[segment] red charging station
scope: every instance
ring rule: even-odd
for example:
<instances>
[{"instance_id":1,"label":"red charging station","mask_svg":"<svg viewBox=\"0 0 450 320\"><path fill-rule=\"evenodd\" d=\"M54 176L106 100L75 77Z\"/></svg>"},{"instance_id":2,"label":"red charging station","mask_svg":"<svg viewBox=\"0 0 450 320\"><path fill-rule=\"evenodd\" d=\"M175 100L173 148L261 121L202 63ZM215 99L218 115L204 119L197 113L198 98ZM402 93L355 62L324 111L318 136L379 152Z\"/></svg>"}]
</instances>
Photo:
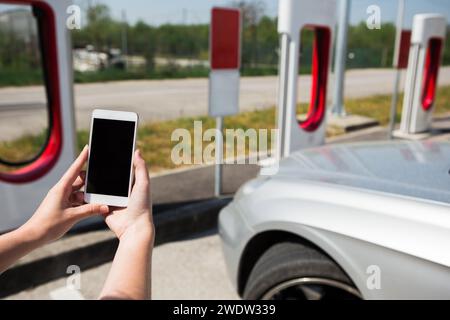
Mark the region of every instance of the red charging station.
<instances>
[{"instance_id":1,"label":"red charging station","mask_svg":"<svg viewBox=\"0 0 450 320\"><path fill-rule=\"evenodd\" d=\"M431 128L432 114L434 107L434 102L437 85L438 73L441 61L441 57L445 39L446 31L446 21L445 17L439 14L418 14L414 16L409 52L408 64L406 76L404 97L400 129L393 134L397 137L412 139L419 139L427 136Z\"/></svg>"},{"instance_id":2,"label":"red charging station","mask_svg":"<svg viewBox=\"0 0 450 320\"><path fill-rule=\"evenodd\" d=\"M8 172L0 172L0 202L2 206L2 215L0 215L0 232L17 227L29 218L52 186L58 181L75 157L75 126L74 122L72 68L71 63L71 44L66 24L67 15L66 10L73 2L64 0L12 0L4 1L0 0L0 3L29 6L35 14L39 39L42 50L43 71L45 80L49 126L48 135L45 145L36 157L24 163L16 170L13 164Z\"/></svg>"},{"instance_id":3,"label":"red charging station","mask_svg":"<svg viewBox=\"0 0 450 320\"><path fill-rule=\"evenodd\" d=\"M304 148L324 144L325 135L327 96L327 88L330 69L330 63L332 47L333 32L336 20L336 0L317 0L313 1L303 0L279 0L278 29L281 39L281 48L279 74L278 111L278 127L279 131L277 151L279 157L288 156L291 152ZM301 41L301 32L304 28L314 31L313 55L312 60L312 81L310 105L305 120L297 121L297 87L299 66L302 62L299 58L299 52Z\"/></svg>"}]
</instances>

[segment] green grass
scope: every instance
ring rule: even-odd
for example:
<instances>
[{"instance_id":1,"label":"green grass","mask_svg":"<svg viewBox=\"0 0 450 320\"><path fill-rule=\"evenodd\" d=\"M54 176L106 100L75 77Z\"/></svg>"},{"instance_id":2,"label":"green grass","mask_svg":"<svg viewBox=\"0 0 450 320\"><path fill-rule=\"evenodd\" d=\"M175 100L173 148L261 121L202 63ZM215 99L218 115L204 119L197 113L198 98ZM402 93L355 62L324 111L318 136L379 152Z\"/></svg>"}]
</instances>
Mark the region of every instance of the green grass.
<instances>
[{"instance_id":1,"label":"green grass","mask_svg":"<svg viewBox=\"0 0 450 320\"><path fill-rule=\"evenodd\" d=\"M43 130L41 133L34 135L28 134L21 137L17 139L10 141L0 141L0 155L1 159L10 162L16 162L21 161L28 160L38 154L45 142L47 133L47 130ZM0 164L0 171L11 171L15 168Z\"/></svg>"},{"instance_id":2,"label":"green grass","mask_svg":"<svg viewBox=\"0 0 450 320\"><path fill-rule=\"evenodd\" d=\"M77 83L84 83L101 82L127 80L175 79L192 78L205 78L209 76L209 68L203 66L183 67L170 66L158 67L150 71L143 70L139 71L128 71L117 69L108 69L92 72L75 72L74 77L74 81ZM259 76L278 75L278 68L276 67L260 67L244 68L240 71L242 76ZM306 70L301 69L301 73L310 73L310 69Z\"/></svg>"},{"instance_id":3,"label":"green grass","mask_svg":"<svg viewBox=\"0 0 450 320\"><path fill-rule=\"evenodd\" d=\"M171 66L164 67L159 67L154 70L150 71L143 70L139 71L127 71L119 69L107 69L99 71L87 72L74 72L74 81L77 83L105 82L110 81L133 80L154 79L171 79L190 78L207 77L209 73L208 68L202 66L194 67L179 68Z\"/></svg>"},{"instance_id":4,"label":"green grass","mask_svg":"<svg viewBox=\"0 0 450 320\"><path fill-rule=\"evenodd\" d=\"M171 133L178 128L185 128L193 135L194 120L201 120L203 131L216 126L213 118L202 116L200 117L185 117L174 120L141 124L139 129L137 146L142 152L144 157L150 166L153 172L176 167L171 160L171 150L178 142L171 142ZM362 115L374 118L382 125L386 125L389 120L389 114L391 99L390 95L380 95L364 98L345 100L345 106L348 113ZM45 138L45 132L34 136L28 135L12 141L0 142L0 154L3 159L14 160L30 158L40 150ZM224 128L241 128L245 130L250 128L259 129L270 129L275 127L275 108L262 110L243 112L235 116L225 117ZM435 114L450 112L450 86L439 88L437 93ZM79 130L77 134L78 151L88 142L88 130ZM397 111L397 119L400 118L402 95L399 100ZM327 136L338 134L333 128L328 128ZM307 104L299 104L298 110L305 110ZM11 168L0 168L2 170L11 170ZM203 142L204 146L210 142Z\"/></svg>"},{"instance_id":5,"label":"green grass","mask_svg":"<svg viewBox=\"0 0 450 320\"><path fill-rule=\"evenodd\" d=\"M43 79L43 75L41 71L37 69L19 68L14 69L5 67L1 69L0 76L0 87L13 86L25 86L42 84Z\"/></svg>"},{"instance_id":6,"label":"green grass","mask_svg":"<svg viewBox=\"0 0 450 320\"><path fill-rule=\"evenodd\" d=\"M209 68L203 66L183 67L179 67L169 66L158 67L153 70L128 71L124 70L111 68L98 71L86 72L74 72L74 83L90 83L114 81L132 80L173 79L196 78L205 78L209 76ZM0 87L15 86L41 85L43 82L43 74L38 70L30 70L28 69L20 70L4 69L0 74ZM241 70L241 76L266 76L278 74L278 69L275 65L274 67L248 67ZM310 67L300 69L300 74L310 74Z\"/></svg>"},{"instance_id":7,"label":"green grass","mask_svg":"<svg viewBox=\"0 0 450 320\"><path fill-rule=\"evenodd\" d=\"M209 68L202 66L183 67L169 66L158 67L150 71L143 70L137 71L127 71L119 69L107 69L99 71L87 72L75 72L74 77L74 81L77 83L84 83L101 82L127 80L160 79L172 79L195 78L205 78L209 76ZM241 72L241 76L263 76L278 75L278 66L266 67L261 67L251 67L242 68ZM302 67L300 70L300 74L311 74L311 67Z\"/></svg>"}]
</instances>

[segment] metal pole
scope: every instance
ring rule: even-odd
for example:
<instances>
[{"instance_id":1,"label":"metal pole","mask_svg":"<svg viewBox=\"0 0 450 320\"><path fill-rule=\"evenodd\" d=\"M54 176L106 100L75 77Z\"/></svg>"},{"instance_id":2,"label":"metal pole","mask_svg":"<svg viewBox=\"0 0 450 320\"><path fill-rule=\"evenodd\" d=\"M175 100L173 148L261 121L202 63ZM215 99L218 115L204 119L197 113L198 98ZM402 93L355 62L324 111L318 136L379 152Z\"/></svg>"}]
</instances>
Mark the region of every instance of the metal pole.
<instances>
[{"instance_id":1,"label":"metal pole","mask_svg":"<svg viewBox=\"0 0 450 320\"><path fill-rule=\"evenodd\" d=\"M281 159L285 156L288 149L285 142L287 134L286 118L288 113L287 106L287 97L289 61L289 48L290 40L288 34L281 34L280 47L279 70L278 97L278 104L277 117L276 121L279 134L276 141L277 145L277 159Z\"/></svg>"},{"instance_id":2,"label":"metal pole","mask_svg":"<svg viewBox=\"0 0 450 320\"><path fill-rule=\"evenodd\" d=\"M396 68L395 72L395 76L393 93L391 102L390 115L389 121L388 136L389 139L393 139L393 132L395 128L396 118L397 109L398 97L398 92L400 80L400 69Z\"/></svg>"},{"instance_id":3,"label":"metal pole","mask_svg":"<svg viewBox=\"0 0 450 320\"><path fill-rule=\"evenodd\" d=\"M349 20L350 12L350 0L340 0L339 9L339 14L338 21L339 19L336 47L336 51L334 67L335 73L335 81L334 96L333 98L334 102L332 110L332 114L336 116L344 116L346 115L343 98L344 96L344 90L345 70L347 50L347 37Z\"/></svg>"},{"instance_id":4,"label":"metal pole","mask_svg":"<svg viewBox=\"0 0 450 320\"><path fill-rule=\"evenodd\" d=\"M215 180L214 191L215 197L220 197L222 193L222 176L223 148L223 137L222 133L223 127L223 117L216 117L216 122L215 153L216 157L215 172Z\"/></svg>"},{"instance_id":5,"label":"metal pole","mask_svg":"<svg viewBox=\"0 0 450 320\"><path fill-rule=\"evenodd\" d=\"M388 135L389 139L393 139L393 132L395 128L397 108L398 98L398 93L400 82L400 77L401 71L398 67L398 61L400 53L400 49L401 35L403 27L404 7L404 0L398 0L398 7L396 25L396 34L394 52L393 62L393 66L395 69L395 76L393 92L391 103L389 123L388 131Z\"/></svg>"}]
</instances>

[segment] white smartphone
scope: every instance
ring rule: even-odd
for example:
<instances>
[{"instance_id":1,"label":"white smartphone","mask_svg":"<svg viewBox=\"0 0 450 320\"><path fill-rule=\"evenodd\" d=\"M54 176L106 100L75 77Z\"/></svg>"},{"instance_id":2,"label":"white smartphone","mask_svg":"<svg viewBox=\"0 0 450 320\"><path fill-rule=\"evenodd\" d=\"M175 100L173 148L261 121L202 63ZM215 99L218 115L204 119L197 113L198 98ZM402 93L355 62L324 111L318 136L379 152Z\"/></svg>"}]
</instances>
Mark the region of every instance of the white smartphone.
<instances>
[{"instance_id":1,"label":"white smartphone","mask_svg":"<svg viewBox=\"0 0 450 320\"><path fill-rule=\"evenodd\" d=\"M127 112L96 109L92 114L90 135L89 142L89 153L84 198L86 203L95 203L123 207L127 207L133 180L133 161L138 121L138 115L133 112Z\"/></svg>"}]
</instances>

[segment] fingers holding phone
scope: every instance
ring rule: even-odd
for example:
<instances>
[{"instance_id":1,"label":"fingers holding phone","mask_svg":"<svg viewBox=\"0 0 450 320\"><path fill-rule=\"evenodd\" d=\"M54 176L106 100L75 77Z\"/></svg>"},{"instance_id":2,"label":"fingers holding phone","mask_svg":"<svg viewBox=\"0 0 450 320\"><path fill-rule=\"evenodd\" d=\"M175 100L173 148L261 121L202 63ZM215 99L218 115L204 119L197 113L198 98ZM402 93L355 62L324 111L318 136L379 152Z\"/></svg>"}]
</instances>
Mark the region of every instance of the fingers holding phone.
<instances>
[{"instance_id":1,"label":"fingers holding phone","mask_svg":"<svg viewBox=\"0 0 450 320\"><path fill-rule=\"evenodd\" d=\"M139 236L142 232L146 235L154 236L154 232L150 192L150 181L148 171L144 160L141 155L139 149L135 152L133 164L135 173L135 180L128 203L127 208L115 207L111 207L111 211L106 217L105 221L109 227L116 235L121 240L130 235Z\"/></svg>"},{"instance_id":2,"label":"fingers holding phone","mask_svg":"<svg viewBox=\"0 0 450 320\"><path fill-rule=\"evenodd\" d=\"M21 228L27 231L26 233L34 235L38 242L46 243L57 239L64 235L73 225L82 219L96 215L109 213L109 209L107 205L97 204L85 204L83 200L84 193L80 190L83 186L85 175L82 169L86 162L88 155L88 150L86 146L77 158L54 187L51 188L44 199L41 204L33 215Z\"/></svg>"}]
</instances>

